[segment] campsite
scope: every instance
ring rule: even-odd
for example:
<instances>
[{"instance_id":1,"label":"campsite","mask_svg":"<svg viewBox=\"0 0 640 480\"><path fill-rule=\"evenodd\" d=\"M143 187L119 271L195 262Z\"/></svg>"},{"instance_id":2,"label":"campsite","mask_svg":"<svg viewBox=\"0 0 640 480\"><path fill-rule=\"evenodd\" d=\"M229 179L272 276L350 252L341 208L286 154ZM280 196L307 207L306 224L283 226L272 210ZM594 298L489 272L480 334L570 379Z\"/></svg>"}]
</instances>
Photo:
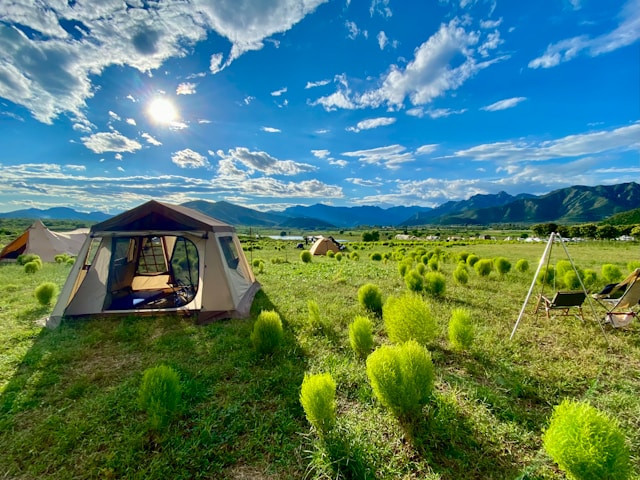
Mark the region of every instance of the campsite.
<instances>
[{"instance_id":1,"label":"campsite","mask_svg":"<svg viewBox=\"0 0 640 480\"><path fill-rule=\"evenodd\" d=\"M50 314L54 305L40 306L32 291L45 280L62 286L72 267L64 263L45 263L36 274L26 274L20 264L0 264L0 314L3 354L0 358L0 463L7 478L201 478L250 479L311 478L492 479L566 479L541 445L553 408L566 398L586 401L616 419L625 437L636 479L640 465L640 323L637 318L622 329L604 325L604 336L597 321L606 311L596 303L597 320L585 303L583 323L574 316L534 315L535 302L531 302L512 341L510 336L545 244L495 240L448 242L383 241L347 243L347 250L302 260L295 242L241 236L243 250L260 286L248 317L198 325L196 318L163 314L147 316L127 315L64 320L57 329L45 329L39 322ZM435 371L434 390L417 420L409 425L397 418L377 400L368 381L364 359L355 355L349 344L349 326L358 315L372 319L375 347L391 343L382 318L360 305L357 291L366 284L378 285L384 300L408 292L398 266L414 252L437 252L437 269L445 278L444 293L421 293L437 324L436 337L427 343ZM151 429L137 397L145 369L166 364L178 373L182 395L176 415L162 432ZM603 286L602 265L614 265L623 277L638 264L638 243L590 241L567 244L575 266L598 273L592 292ZM300 390L305 374L330 373L336 384L336 435L324 438L309 423L300 402ZM258 355L250 340L253 325L262 310L278 312L285 331L280 345L271 355ZM466 285L454 281L453 272L462 253L484 259L504 257L514 266L522 258L529 263L528 271L491 272L484 277L470 267ZM476 334L471 347L456 351L447 338L447 324L454 308L469 310ZM567 258L557 245L552 252L551 265Z\"/></svg>"}]
</instances>

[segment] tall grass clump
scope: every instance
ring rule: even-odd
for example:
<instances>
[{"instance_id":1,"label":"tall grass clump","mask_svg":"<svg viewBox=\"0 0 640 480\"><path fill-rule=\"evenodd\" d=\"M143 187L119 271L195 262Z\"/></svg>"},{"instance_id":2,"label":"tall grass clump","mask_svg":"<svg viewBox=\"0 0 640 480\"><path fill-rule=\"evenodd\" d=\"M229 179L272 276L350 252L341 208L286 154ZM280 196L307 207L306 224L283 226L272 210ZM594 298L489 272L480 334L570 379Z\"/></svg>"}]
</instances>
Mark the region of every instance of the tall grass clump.
<instances>
[{"instance_id":1,"label":"tall grass clump","mask_svg":"<svg viewBox=\"0 0 640 480\"><path fill-rule=\"evenodd\" d=\"M158 431L167 426L179 406L181 393L180 382L177 372L170 367L163 365L150 368L144 371L142 381L138 393L138 401L140 408L147 413L150 427L154 430Z\"/></svg>"},{"instance_id":2,"label":"tall grass clump","mask_svg":"<svg viewBox=\"0 0 640 480\"><path fill-rule=\"evenodd\" d=\"M474 269L479 276L484 277L489 275L493 269L493 263L491 259L479 259L474 265Z\"/></svg>"},{"instance_id":3,"label":"tall grass clump","mask_svg":"<svg viewBox=\"0 0 640 480\"><path fill-rule=\"evenodd\" d=\"M416 266L415 270L421 275L424 275L426 271L427 267L422 263L418 263Z\"/></svg>"},{"instance_id":4,"label":"tall grass clump","mask_svg":"<svg viewBox=\"0 0 640 480\"><path fill-rule=\"evenodd\" d=\"M466 260L467 265L471 267L474 267L475 263L479 261L480 259L477 255L473 254L469 254Z\"/></svg>"},{"instance_id":5,"label":"tall grass clump","mask_svg":"<svg viewBox=\"0 0 640 480\"><path fill-rule=\"evenodd\" d=\"M611 264L604 264L601 268L602 277L606 280L607 283L614 283L620 281L622 278L622 273L619 267L615 265Z\"/></svg>"},{"instance_id":6,"label":"tall grass clump","mask_svg":"<svg viewBox=\"0 0 640 480\"><path fill-rule=\"evenodd\" d=\"M308 308L308 321L311 328L315 330L327 330L329 327L329 323L321 316L319 306L316 300L308 300L307 304Z\"/></svg>"},{"instance_id":7,"label":"tall grass clump","mask_svg":"<svg viewBox=\"0 0 640 480\"><path fill-rule=\"evenodd\" d=\"M425 275L424 279L424 288L426 292L433 296L439 297L443 296L446 288L446 278L442 273L438 272L430 272Z\"/></svg>"},{"instance_id":8,"label":"tall grass clump","mask_svg":"<svg viewBox=\"0 0 640 480\"><path fill-rule=\"evenodd\" d=\"M380 314L382 311L382 294L378 286L370 283L369 283L362 286L358 291L358 300L361 306L368 310L377 314Z\"/></svg>"},{"instance_id":9,"label":"tall grass clump","mask_svg":"<svg viewBox=\"0 0 640 480\"><path fill-rule=\"evenodd\" d=\"M24 272L28 274L32 274L37 272L41 268L42 264L35 261L31 261L24 264Z\"/></svg>"},{"instance_id":10,"label":"tall grass clump","mask_svg":"<svg viewBox=\"0 0 640 480\"><path fill-rule=\"evenodd\" d=\"M503 257L497 257L493 259L493 265L496 271L500 277L504 277L511 269L511 262L507 258Z\"/></svg>"},{"instance_id":11,"label":"tall grass clump","mask_svg":"<svg viewBox=\"0 0 640 480\"><path fill-rule=\"evenodd\" d=\"M255 350L261 355L265 355L273 353L281 343L283 338L283 328L280 316L276 311L270 310L266 310L260 312L250 335L250 339Z\"/></svg>"},{"instance_id":12,"label":"tall grass clump","mask_svg":"<svg viewBox=\"0 0 640 480\"><path fill-rule=\"evenodd\" d=\"M312 375L305 374L301 388L300 397L300 401L306 416L309 422L321 435L326 433L333 428L335 424L336 414L336 405L335 401L336 385L330 373Z\"/></svg>"},{"instance_id":13,"label":"tall grass clump","mask_svg":"<svg viewBox=\"0 0 640 480\"><path fill-rule=\"evenodd\" d=\"M415 340L422 344L426 344L432 341L436 337L438 330L437 324L429 305L424 301L422 297L414 293L407 293L399 297L389 297L383 307L383 319L386 331L390 340L395 343L402 343L411 340Z\"/></svg>"},{"instance_id":14,"label":"tall grass clump","mask_svg":"<svg viewBox=\"0 0 640 480\"><path fill-rule=\"evenodd\" d=\"M428 401L432 393L435 374L431 356L427 349L414 341L409 341L403 344L394 346L385 345L377 349L367 358L366 365L367 376L375 395L382 404L389 409L400 419L410 419L419 412Z\"/></svg>"},{"instance_id":15,"label":"tall grass clump","mask_svg":"<svg viewBox=\"0 0 640 480\"><path fill-rule=\"evenodd\" d=\"M312 255L310 251L306 250L300 253L300 258L303 263L310 263L312 260Z\"/></svg>"},{"instance_id":16,"label":"tall grass clump","mask_svg":"<svg viewBox=\"0 0 640 480\"><path fill-rule=\"evenodd\" d=\"M373 336L373 324L368 317L360 316L356 316L353 322L349 326L349 334L350 346L357 355L364 358L370 353L374 343Z\"/></svg>"},{"instance_id":17,"label":"tall grass clump","mask_svg":"<svg viewBox=\"0 0 640 480\"><path fill-rule=\"evenodd\" d=\"M460 351L468 350L471 346L473 342L475 334L475 330L471 318L471 314L469 310L461 308L452 309L451 317L449 322L448 331L449 341L453 349Z\"/></svg>"},{"instance_id":18,"label":"tall grass clump","mask_svg":"<svg viewBox=\"0 0 640 480\"><path fill-rule=\"evenodd\" d=\"M34 294L39 303L44 306L51 304L52 300L57 293L58 289L57 285L52 282L44 282L35 289Z\"/></svg>"},{"instance_id":19,"label":"tall grass clump","mask_svg":"<svg viewBox=\"0 0 640 480\"><path fill-rule=\"evenodd\" d=\"M466 269L463 264L459 264L453 272L453 276L456 283L460 285L466 285L468 282L469 276L468 278L468 273Z\"/></svg>"},{"instance_id":20,"label":"tall grass clump","mask_svg":"<svg viewBox=\"0 0 640 480\"><path fill-rule=\"evenodd\" d=\"M548 429L543 433L543 447L549 455L567 475L568 478L576 480L623 480L629 478L632 470L629 451L623 434L616 421L587 403L567 399L554 408Z\"/></svg>"},{"instance_id":21,"label":"tall grass clump","mask_svg":"<svg viewBox=\"0 0 640 480\"><path fill-rule=\"evenodd\" d=\"M405 275L404 280L406 285L409 290L418 293L423 291L424 285L424 279L417 270L411 270Z\"/></svg>"},{"instance_id":22,"label":"tall grass clump","mask_svg":"<svg viewBox=\"0 0 640 480\"><path fill-rule=\"evenodd\" d=\"M524 273L528 271L529 267L529 262L525 259L520 259L516 262L515 269L517 272Z\"/></svg>"}]
</instances>

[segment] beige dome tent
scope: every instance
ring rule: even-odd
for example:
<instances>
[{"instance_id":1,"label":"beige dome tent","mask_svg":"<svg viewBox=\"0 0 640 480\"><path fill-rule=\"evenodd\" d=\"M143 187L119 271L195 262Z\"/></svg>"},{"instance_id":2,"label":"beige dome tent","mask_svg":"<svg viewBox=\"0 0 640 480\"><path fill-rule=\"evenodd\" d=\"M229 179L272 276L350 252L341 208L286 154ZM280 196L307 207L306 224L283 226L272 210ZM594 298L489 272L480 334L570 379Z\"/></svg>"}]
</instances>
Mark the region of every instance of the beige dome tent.
<instances>
[{"instance_id":1,"label":"beige dome tent","mask_svg":"<svg viewBox=\"0 0 640 480\"><path fill-rule=\"evenodd\" d=\"M77 255L87 237L88 229L84 228L66 232L55 232L48 229L40 220L36 220L29 228L13 241L4 247L0 253L0 260L10 261L16 260L19 255L24 254L38 254L43 262L53 262L56 255L62 254Z\"/></svg>"},{"instance_id":2,"label":"beige dome tent","mask_svg":"<svg viewBox=\"0 0 640 480\"><path fill-rule=\"evenodd\" d=\"M310 253L314 255L325 255L329 250L336 252L340 251L340 244L334 239L330 236L331 237L320 237L313 245L310 249Z\"/></svg>"},{"instance_id":3,"label":"beige dome tent","mask_svg":"<svg viewBox=\"0 0 640 480\"><path fill-rule=\"evenodd\" d=\"M58 326L63 316L82 316L86 315L172 313L196 314L200 323L220 318L243 317L248 315L255 294L260 287L247 261L233 227L189 208L151 201L92 227L64 286L53 311L47 322L47 326L53 328Z\"/></svg>"}]
</instances>

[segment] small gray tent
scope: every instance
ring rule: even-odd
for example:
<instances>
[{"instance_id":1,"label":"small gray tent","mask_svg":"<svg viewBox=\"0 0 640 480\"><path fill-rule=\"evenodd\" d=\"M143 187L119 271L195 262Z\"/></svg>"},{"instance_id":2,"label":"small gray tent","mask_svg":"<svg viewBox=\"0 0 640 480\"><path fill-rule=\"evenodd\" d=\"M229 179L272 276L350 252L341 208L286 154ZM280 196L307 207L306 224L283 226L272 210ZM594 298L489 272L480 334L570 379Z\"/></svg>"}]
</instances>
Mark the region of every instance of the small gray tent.
<instances>
[{"instance_id":1,"label":"small gray tent","mask_svg":"<svg viewBox=\"0 0 640 480\"><path fill-rule=\"evenodd\" d=\"M151 201L93 226L69 275L47 324L51 328L57 327L63 317L116 314L180 313L197 315L199 323L219 318L244 317L248 315L255 294L260 287L247 261L233 227L189 208Z\"/></svg>"},{"instance_id":2,"label":"small gray tent","mask_svg":"<svg viewBox=\"0 0 640 480\"><path fill-rule=\"evenodd\" d=\"M40 220L36 220L32 225L13 241L4 247L0 252L0 260L7 261L15 261L20 254L38 254L43 262L53 262L56 255L62 254L77 255L87 237L89 229L84 228L66 232L55 232L48 229Z\"/></svg>"}]
</instances>

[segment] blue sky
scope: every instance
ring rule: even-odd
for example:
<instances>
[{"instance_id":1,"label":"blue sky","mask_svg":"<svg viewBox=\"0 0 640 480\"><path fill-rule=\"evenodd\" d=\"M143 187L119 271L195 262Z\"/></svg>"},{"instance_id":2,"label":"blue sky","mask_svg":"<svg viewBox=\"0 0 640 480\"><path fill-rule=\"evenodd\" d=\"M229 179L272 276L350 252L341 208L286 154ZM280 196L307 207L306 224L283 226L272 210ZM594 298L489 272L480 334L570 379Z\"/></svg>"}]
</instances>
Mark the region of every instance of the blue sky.
<instances>
[{"instance_id":1,"label":"blue sky","mask_svg":"<svg viewBox=\"0 0 640 480\"><path fill-rule=\"evenodd\" d=\"M552 0L521 2L502 0L437 0L417 2L394 0L264 0L100 1L2 0L0 10L0 212L32 207L70 206L83 211L118 212L153 198L178 204L192 199L223 200L259 209L282 209L292 205L435 205L481 193L541 194L574 184L595 185L638 181L640 174L640 1Z\"/></svg>"}]
</instances>

